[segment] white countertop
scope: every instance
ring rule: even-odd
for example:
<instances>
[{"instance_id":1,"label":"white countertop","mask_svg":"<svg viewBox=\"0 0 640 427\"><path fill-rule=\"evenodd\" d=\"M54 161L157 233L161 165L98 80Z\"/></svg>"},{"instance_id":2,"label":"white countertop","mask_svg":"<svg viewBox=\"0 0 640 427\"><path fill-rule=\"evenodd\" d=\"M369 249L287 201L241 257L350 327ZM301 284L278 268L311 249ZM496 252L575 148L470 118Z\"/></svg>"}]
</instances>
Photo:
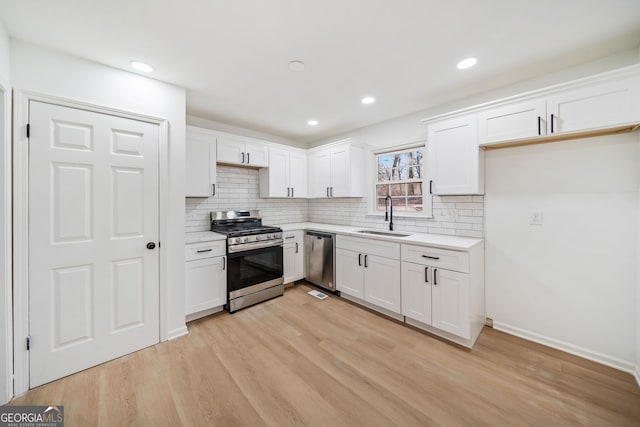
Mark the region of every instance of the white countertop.
<instances>
[{"instance_id":1,"label":"white countertop","mask_svg":"<svg viewBox=\"0 0 640 427\"><path fill-rule=\"evenodd\" d=\"M415 244L454 250L468 250L473 247L483 243L483 239L444 235L398 231L398 233L411 234L407 237L389 236L382 236L359 233L355 232L359 230L368 229L378 231L387 231L354 226L347 226L307 222L303 223L293 223L280 225L283 231L306 230L312 230L347 235L357 237L375 239L400 243Z\"/></svg>"},{"instance_id":2,"label":"white countertop","mask_svg":"<svg viewBox=\"0 0 640 427\"><path fill-rule=\"evenodd\" d=\"M202 231L200 232L191 232L185 233L185 243L187 244L205 242L215 241L226 240L226 236L225 235L209 231Z\"/></svg>"}]
</instances>

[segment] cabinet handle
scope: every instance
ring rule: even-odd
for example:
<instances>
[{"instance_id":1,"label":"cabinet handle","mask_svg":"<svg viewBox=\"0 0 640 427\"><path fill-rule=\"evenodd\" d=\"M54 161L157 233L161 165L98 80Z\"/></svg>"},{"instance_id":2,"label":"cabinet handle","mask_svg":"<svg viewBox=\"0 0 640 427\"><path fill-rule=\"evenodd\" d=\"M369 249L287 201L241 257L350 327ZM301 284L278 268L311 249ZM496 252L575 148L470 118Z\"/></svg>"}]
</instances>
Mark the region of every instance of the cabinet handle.
<instances>
[{"instance_id":1,"label":"cabinet handle","mask_svg":"<svg viewBox=\"0 0 640 427\"><path fill-rule=\"evenodd\" d=\"M425 283L429 283L428 278L428 267L425 267Z\"/></svg>"},{"instance_id":2,"label":"cabinet handle","mask_svg":"<svg viewBox=\"0 0 640 427\"><path fill-rule=\"evenodd\" d=\"M223 266L222 270L226 270L226 257L222 257L223 262Z\"/></svg>"},{"instance_id":3,"label":"cabinet handle","mask_svg":"<svg viewBox=\"0 0 640 427\"><path fill-rule=\"evenodd\" d=\"M364 259L364 267L367 268L368 268L368 255L365 254Z\"/></svg>"},{"instance_id":4,"label":"cabinet handle","mask_svg":"<svg viewBox=\"0 0 640 427\"><path fill-rule=\"evenodd\" d=\"M206 249L204 250L197 250L197 253L203 253L210 252L213 250L211 249Z\"/></svg>"},{"instance_id":5,"label":"cabinet handle","mask_svg":"<svg viewBox=\"0 0 640 427\"><path fill-rule=\"evenodd\" d=\"M285 240L290 239L292 239L296 237L293 235L289 236L285 236Z\"/></svg>"},{"instance_id":6,"label":"cabinet handle","mask_svg":"<svg viewBox=\"0 0 640 427\"><path fill-rule=\"evenodd\" d=\"M538 116L538 135L541 135L541 116Z\"/></svg>"},{"instance_id":7,"label":"cabinet handle","mask_svg":"<svg viewBox=\"0 0 640 427\"><path fill-rule=\"evenodd\" d=\"M437 285L437 277L436 272L437 274L437 268L434 268L433 273L433 279L434 285Z\"/></svg>"},{"instance_id":8,"label":"cabinet handle","mask_svg":"<svg viewBox=\"0 0 640 427\"><path fill-rule=\"evenodd\" d=\"M327 197L330 197L329 192L329 187L327 187Z\"/></svg>"},{"instance_id":9,"label":"cabinet handle","mask_svg":"<svg viewBox=\"0 0 640 427\"><path fill-rule=\"evenodd\" d=\"M432 186L433 182L431 179L429 182L429 194L433 194L432 190Z\"/></svg>"},{"instance_id":10,"label":"cabinet handle","mask_svg":"<svg viewBox=\"0 0 640 427\"><path fill-rule=\"evenodd\" d=\"M554 114L552 113L550 117L551 125L551 133L554 133Z\"/></svg>"},{"instance_id":11,"label":"cabinet handle","mask_svg":"<svg viewBox=\"0 0 640 427\"><path fill-rule=\"evenodd\" d=\"M294 197L294 187L292 187L291 190L291 197Z\"/></svg>"},{"instance_id":12,"label":"cabinet handle","mask_svg":"<svg viewBox=\"0 0 640 427\"><path fill-rule=\"evenodd\" d=\"M287 197L290 197L290 189L291 188L287 187Z\"/></svg>"},{"instance_id":13,"label":"cabinet handle","mask_svg":"<svg viewBox=\"0 0 640 427\"><path fill-rule=\"evenodd\" d=\"M251 153L247 152L247 164L250 164L250 154Z\"/></svg>"},{"instance_id":14,"label":"cabinet handle","mask_svg":"<svg viewBox=\"0 0 640 427\"><path fill-rule=\"evenodd\" d=\"M245 154L244 152L240 153L242 154L242 159L241 163L243 163L244 165L245 161Z\"/></svg>"},{"instance_id":15,"label":"cabinet handle","mask_svg":"<svg viewBox=\"0 0 640 427\"><path fill-rule=\"evenodd\" d=\"M358 265L361 266L362 266L362 262L361 260L362 254L358 254Z\"/></svg>"},{"instance_id":16,"label":"cabinet handle","mask_svg":"<svg viewBox=\"0 0 640 427\"><path fill-rule=\"evenodd\" d=\"M333 196L333 187L330 187L330 194L332 198Z\"/></svg>"},{"instance_id":17,"label":"cabinet handle","mask_svg":"<svg viewBox=\"0 0 640 427\"><path fill-rule=\"evenodd\" d=\"M216 184L212 184L212 196L215 196L216 192Z\"/></svg>"},{"instance_id":18,"label":"cabinet handle","mask_svg":"<svg viewBox=\"0 0 640 427\"><path fill-rule=\"evenodd\" d=\"M297 245L299 245L297 241L295 244L295 253L298 253L299 251L299 246Z\"/></svg>"},{"instance_id":19,"label":"cabinet handle","mask_svg":"<svg viewBox=\"0 0 640 427\"><path fill-rule=\"evenodd\" d=\"M437 257L426 255L423 254L422 257L424 258L436 260L439 260L439 257Z\"/></svg>"}]
</instances>

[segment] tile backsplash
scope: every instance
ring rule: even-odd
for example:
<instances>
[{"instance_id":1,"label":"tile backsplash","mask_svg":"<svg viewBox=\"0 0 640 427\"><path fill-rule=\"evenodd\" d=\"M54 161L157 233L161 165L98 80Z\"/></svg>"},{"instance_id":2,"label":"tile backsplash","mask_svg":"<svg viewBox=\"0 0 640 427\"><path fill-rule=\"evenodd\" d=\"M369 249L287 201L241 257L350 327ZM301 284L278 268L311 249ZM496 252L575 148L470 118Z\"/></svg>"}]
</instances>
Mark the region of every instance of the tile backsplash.
<instances>
[{"instance_id":1,"label":"tile backsplash","mask_svg":"<svg viewBox=\"0 0 640 427\"><path fill-rule=\"evenodd\" d=\"M361 198L310 199L259 199L259 179L257 170L218 165L217 170L217 195L209 198L186 198L185 232L209 230L209 211L244 209L260 209L265 224L277 225L307 221L343 225L350 225L370 228L385 229L389 225L379 216L368 215L367 199ZM397 216L394 219L395 230L474 237L483 237L484 196L434 196L433 203L434 219L401 218Z\"/></svg>"}]
</instances>

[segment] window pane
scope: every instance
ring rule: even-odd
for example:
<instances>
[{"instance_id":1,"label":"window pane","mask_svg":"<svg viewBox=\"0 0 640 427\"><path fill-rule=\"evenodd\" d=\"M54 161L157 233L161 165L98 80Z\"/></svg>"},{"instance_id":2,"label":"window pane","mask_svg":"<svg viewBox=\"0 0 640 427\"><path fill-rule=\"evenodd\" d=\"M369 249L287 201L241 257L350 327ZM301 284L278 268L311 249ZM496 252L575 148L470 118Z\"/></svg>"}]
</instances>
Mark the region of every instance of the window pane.
<instances>
[{"instance_id":1,"label":"window pane","mask_svg":"<svg viewBox=\"0 0 640 427\"><path fill-rule=\"evenodd\" d=\"M378 171L378 181L381 182L390 181L391 179L391 169L385 168L379 168Z\"/></svg>"},{"instance_id":2,"label":"window pane","mask_svg":"<svg viewBox=\"0 0 640 427\"><path fill-rule=\"evenodd\" d=\"M389 193L389 185L387 184L378 184L380 185L376 185L376 195L386 197Z\"/></svg>"},{"instance_id":3,"label":"window pane","mask_svg":"<svg viewBox=\"0 0 640 427\"><path fill-rule=\"evenodd\" d=\"M423 201L422 197L408 197L407 200L407 210L410 211L422 211L423 209Z\"/></svg>"},{"instance_id":4,"label":"window pane","mask_svg":"<svg viewBox=\"0 0 640 427\"><path fill-rule=\"evenodd\" d=\"M391 192L391 196L402 196L406 195L406 192L407 184L391 184L390 186Z\"/></svg>"},{"instance_id":5,"label":"window pane","mask_svg":"<svg viewBox=\"0 0 640 427\"><path fill-rule=\"evenodd\" d=\"M407 211L406 201L406 197L401 197L399 198L394 198L393 201L393 207L394 211L403 212Z\"/></svg>"},{"instance_id":6,"label":"window pane","mask_svg":"<svg viewBox=\"0 0 640 427\"><path fill-rule=\"evenodd\" d=\"M378 211L385 211L385 198L377 198L376 209Z\"/></svg>"},{"instance_id":7,"label":"window pane","mask_svg":"<svg viewBox=\"0 0 640 427\"><path fill-rule=\"evenodd\" d=\"M393 160L394 156L392 155L382 155L378 156L378 168L391 168L393 164Z\"/></svg>"},{"instance_id":8,"label":"window pane","mask_svg":"<svg viewBox=\"0 0 640 427\"><path fill-rule=\"evenodd\" d=\"M410 196L415 195L422 195L422 184L421 182L417 182L415 183L411 183L407 184L408 186L408 190L407 194Z\"/></svg>"}]
</instances>

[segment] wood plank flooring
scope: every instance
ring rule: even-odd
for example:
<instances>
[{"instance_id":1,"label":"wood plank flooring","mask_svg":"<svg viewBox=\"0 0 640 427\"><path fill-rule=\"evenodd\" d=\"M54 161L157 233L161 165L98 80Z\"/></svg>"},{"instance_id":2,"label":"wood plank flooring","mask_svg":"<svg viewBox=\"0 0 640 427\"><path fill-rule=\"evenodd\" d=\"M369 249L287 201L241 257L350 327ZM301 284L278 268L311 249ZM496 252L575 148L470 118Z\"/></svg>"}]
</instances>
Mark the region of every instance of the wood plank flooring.
<instances>
[{"instance_id":1,"label":"wood plank flooring","mask_svg":"<svg viewBox=\"0 0 640 427\"><path fill-rule=\"evenodd\" d=\"M640 426L640 389L631 375L571 355L486 328L472 351L464 349L367 311L334 296L321 301L306 294L310 288L301 283L278 298L230 315L222 313L190 323L188 336L166 342L48 384L15 399L10 404L65 405L66 426L423 426L427 425L466 426L575 426Z\"/></svg>"}]
</instances>

